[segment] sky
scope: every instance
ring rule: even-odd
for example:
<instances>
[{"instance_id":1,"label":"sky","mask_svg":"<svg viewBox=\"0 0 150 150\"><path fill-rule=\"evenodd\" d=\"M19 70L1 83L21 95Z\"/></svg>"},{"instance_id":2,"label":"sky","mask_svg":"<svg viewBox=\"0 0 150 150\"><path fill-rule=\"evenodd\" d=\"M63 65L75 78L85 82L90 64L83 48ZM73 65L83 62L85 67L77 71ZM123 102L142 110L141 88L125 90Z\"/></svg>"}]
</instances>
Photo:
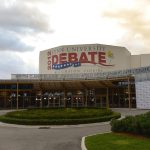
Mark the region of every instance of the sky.
<instances>
[{"instance_id":1,"label":"sky","mask_svg":"<svg viewBox=\"0 0 150 150\"><path fill-rule=\"evenodd\" d=\"M150 0L1 0L0 7L0 79L10 79L12 74L33 74L38 73L39 61L39 51L62 45L83 44L93 44L95 43L111 45L122 46L126 47L132 54L139 54L150 53Z\"/></svg>"}]
</instances>

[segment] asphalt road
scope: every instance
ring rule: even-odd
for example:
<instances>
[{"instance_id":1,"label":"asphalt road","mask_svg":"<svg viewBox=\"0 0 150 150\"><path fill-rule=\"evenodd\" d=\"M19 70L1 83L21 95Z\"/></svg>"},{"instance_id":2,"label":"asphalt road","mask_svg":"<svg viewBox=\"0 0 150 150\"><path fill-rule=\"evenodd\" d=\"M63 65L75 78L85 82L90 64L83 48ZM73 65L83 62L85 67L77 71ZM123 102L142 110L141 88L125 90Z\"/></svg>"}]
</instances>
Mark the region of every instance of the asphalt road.
<instances>
[{"instance_id":1,"label":"asphalt road","mask_svg":"<svg viewBox=\"0 0 150 150\"><path fill-rule=\"evenodd\" d=\"M101 123L96 124L85 125L69 126L53 126L50 128L46 128L40 129L39 127L33 128L35 127L28 127L24 126L24 127L0 125L0 150L81 150L81 138L84 136L91 134L102 133L111 131L110 130L110 125L105 123ZM132 114L133 115L145 112L146 110L136 110L122 109L124 110L117 109L117 111L121 111L123 115L123 116ZM0 111L0 114L6 113L4 111Z\"/></svg>"},{"instance_id":2,"label":"asphalt road","mask_svg":"<svg viewBox=\"0 0 150 150\"><path fill-rule=\"evenodd\" d=\"M105 132L110 131L110 126L108 125L92 125L94 126L82 127L74 127L56 128L44 129L30 128L26 128L6 127L0 127L0 150L80 150L81 148L81 138L86 135L93 134L100 132Z\"/></svg>"}]
</instances>

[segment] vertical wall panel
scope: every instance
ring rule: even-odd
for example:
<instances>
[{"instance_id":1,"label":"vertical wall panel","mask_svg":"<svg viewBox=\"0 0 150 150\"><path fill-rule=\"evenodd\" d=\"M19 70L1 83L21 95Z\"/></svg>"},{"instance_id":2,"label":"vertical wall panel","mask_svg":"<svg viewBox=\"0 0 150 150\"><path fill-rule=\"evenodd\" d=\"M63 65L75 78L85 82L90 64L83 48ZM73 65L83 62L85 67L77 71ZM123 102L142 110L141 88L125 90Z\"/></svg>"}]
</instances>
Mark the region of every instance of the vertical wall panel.
<instances>
[{"instance_id":1,"label":"vertical wall panel","mask_svg":"<svg viewBox=\"0 0 150 150\"><path fill-rule=\"evenodd\" d=\"M135 83L136 89L136 100L137 108L144 109L150 109L150 81L143 81L141 82L137 82Z\"/></svg>"}]
</instances>

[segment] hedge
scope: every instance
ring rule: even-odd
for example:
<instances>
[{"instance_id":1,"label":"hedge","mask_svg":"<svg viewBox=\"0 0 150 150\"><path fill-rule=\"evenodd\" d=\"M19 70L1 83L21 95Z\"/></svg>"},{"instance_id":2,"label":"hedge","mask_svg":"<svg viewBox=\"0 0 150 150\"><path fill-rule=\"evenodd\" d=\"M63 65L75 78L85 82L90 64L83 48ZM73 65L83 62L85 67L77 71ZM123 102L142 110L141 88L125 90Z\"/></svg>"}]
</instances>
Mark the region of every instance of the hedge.
<instances>
[{"instance_id":1,"label":"hedge","mask_svg":"<svg viewBox=\"0 0 150 150\"><path fill-rule=\"evenodd\" d=\"M150 137L150 112L147 112L147 113L135 116L128 116L123 119L119 120L112 119L111 124L111 130L115 132L124 132L136 134L144 136Z\"/></svg>"},{"instance_id":2,"label":"hedge","mask_svg":"<svg viewBox=\"0 0 150 150\"><path fill-rule=\"evenodd\" d=\"M109 121L113 118L118 119L116 118L120 118L120 113L118 113L114 112L113 114L108 116L104 116L92 118L87 118L75 119L71 118L73 119L23 119L13 118L6 116L0 116L0 121L7 123L17 124L26 125L65 125L80 124L91 123L102 122Z\"/></svg>"}]
</instances>

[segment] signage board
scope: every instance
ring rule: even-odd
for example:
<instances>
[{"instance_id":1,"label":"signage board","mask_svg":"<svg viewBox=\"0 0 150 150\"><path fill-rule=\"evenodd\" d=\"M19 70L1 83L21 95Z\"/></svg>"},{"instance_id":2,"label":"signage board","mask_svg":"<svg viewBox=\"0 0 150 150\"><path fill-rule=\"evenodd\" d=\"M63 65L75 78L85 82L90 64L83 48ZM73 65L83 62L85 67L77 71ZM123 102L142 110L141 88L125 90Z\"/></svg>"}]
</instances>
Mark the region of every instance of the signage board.
<instances>
[{"instance_id":1,"label":"signage board","mask_svg":"<svg viewBox=\"0 0 150 150\"><path fill-rule=\"evenodd\" d=\"M40 52L39 69L39 73L42 74L64 74L85 73L89 73L94 72L92 73L100 72L104 72L122 69L128 69L130 65L130 55L131 55L126 48L122 47L113 46L96 44L89 44L85 45L76 45L62 46L43 51Z\"/></svg>"}]
</instances>

